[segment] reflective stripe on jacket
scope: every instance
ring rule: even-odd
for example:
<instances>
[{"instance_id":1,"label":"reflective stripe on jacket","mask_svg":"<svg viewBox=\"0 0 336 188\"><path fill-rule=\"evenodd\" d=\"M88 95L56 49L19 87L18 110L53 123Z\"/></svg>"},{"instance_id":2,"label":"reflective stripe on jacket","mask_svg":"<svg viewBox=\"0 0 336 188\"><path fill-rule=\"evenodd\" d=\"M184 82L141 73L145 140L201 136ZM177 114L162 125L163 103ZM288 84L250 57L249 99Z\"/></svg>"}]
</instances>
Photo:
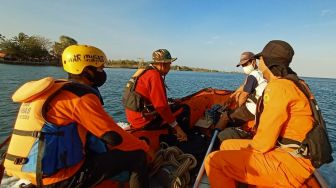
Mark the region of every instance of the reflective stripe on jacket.
<instances>
[{"instance_id":1,"label":"reflective stripe on jacket","mask_svg":"<svg viewBox=\"0 0 336 188\"><path fill-rule=\"evenodd\" d=\"M66 84L70 82L58 82L49 77L35 82L30 82L19 88L12 98L16 102L22 102L21 108L16 121L15 129L29 131L38 131L46 127L62 131L68 127L72 128L69 135L69 140L54 139L58 143L46 143L46 149L66 145L73 145L64 151L62 157L58 160L70 159L65 161L65 164L55 167L56 171L49 174L43 174L43 185L52 184L67 179L76 173L81 166L85 158L85 144L88 131L99 138L107 132L113 131L122 136L122 143L112 148L127 151L141 149L147 151L149 147L142 141L120 128L103 108L100 99L92 88L79 84ZM33 184L37 184L36 179L36 159L28 157L30 152L36 145L36 141L38 137L20 135L20 130L18 135L13 135L8 151L9 155L24 157L28 159L28 163L17 165L11 160L6 160L5 165L9 175L30 180ZM42 169L45 169L56 161L49 161L47 156L42 163ZM30 171L27 171L26 164L30 164ZM53 96L51 95L57 91L57 95ZM69 163L73 157L75 160ZM62 138L62 135L56 138Z\"/></svg>"}]
</instances>

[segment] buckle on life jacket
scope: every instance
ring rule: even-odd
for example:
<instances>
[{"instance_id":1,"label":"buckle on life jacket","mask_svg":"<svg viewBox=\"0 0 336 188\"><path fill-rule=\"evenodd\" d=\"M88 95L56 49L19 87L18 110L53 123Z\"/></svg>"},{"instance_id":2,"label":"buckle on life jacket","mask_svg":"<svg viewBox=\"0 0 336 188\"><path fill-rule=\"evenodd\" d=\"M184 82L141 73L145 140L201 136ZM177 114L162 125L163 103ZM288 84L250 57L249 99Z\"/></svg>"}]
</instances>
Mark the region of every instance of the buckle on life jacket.
<instances>
[{"instance_id":1,"label":"buckle on life jacket","mask_svg":"<svg viewBox=\"0 0 336 188\"><path fill-rule=\"evenodd\" d=\"M14 161L12 162L16 165L22 165L28 163L29 158L28 160L28 158L15 155L14 155L7 153L5 155L5 159L12 161Z\"/></svg>"},{"instance_id":2,"label":"buckle on life jacket","mask_svg":"<svg viewBox=\"0 0 336 188\"><path fill-rule=\"evenodd\" d=\"M21 157L19 158L14 159L14 161L13 161L15 165L22 165L27 163L28 162L28 158Z\"/></svg>"},{"instance_id":3,"label":"buckle on life jacket","mask_svg":"<svg viewBox=\"0 0 336 188\"><path fill-rule=\"evenodd\" d=\"M298 153L304 157L307 157L308 155L308 147L305 145L300 145L300 146L297 150Z\"/></svg>"},{"instance_id":4,"label":"buckle on life jacket","mask_svg":"<svg viewBox=\"0 0 336 188\"><path fill-rule=\"evenodd\" d=\"M39 138L41 136L41 132L39 131L32 131L32 132L31 136L37 138Z\"/></svg>"},{"instance_id":5,"label":"buckle on life jacket","mask_svg":"<svg viewBox=\"0 0 336 188\"><path fill-rule=\"evenodd\" d=\"M13 132L13 134L23 136L30 136L35 138L39 138L41 135L41 131L30 131L22 130L14 129Z\"/></svg>"}]
</instances>

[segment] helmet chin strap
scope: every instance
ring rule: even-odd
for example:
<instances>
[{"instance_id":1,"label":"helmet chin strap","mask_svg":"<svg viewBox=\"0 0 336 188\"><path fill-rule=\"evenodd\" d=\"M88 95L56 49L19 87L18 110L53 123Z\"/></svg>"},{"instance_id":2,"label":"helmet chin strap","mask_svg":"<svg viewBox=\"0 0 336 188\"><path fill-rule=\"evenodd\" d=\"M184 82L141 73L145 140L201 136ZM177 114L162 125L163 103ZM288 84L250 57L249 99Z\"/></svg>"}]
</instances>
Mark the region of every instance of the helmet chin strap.
<instances>
[{"instance_id":1,"label":"helmet chin strap","mask_svg":"<svg viewBox=\"0 0 336 188\"><path fill-rule=\"evenodd\" d=\"M89 70L85 70L84 72L83 70L82 76L90 82L92 83L89 85L93 85L94 83L94 78L93 73Z\"/></svg>"},{"instance_id":2,"label":"helmet chin strap","mask_svg":"<svg viewBox=\"0 0 336 188\"><path fill-rule=\"evenodd\" d=\"M91 86L92 84L93 86L93 82L88 79L87 77L90 76L88 73L84 73L83 71L83 73L79 75L71 74L69 72L68 77L68 79L72 81L73 81L87 85Z\"/></svg>"}]
</instances>

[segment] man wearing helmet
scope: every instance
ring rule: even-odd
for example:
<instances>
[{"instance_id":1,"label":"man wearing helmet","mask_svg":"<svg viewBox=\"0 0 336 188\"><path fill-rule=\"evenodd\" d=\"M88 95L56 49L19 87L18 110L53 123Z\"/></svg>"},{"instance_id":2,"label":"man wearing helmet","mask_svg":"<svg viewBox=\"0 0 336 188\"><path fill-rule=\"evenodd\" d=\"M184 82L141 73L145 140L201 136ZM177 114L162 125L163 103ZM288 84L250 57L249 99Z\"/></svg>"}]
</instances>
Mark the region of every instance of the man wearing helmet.
<instances>
[{"instance_id":1,"label":"man wearing helmet","mask_svg":"<svg viewBox=\"0 0 336 188\"><path fill-rule=\"evenodd\" d=\"M168 104L164 78L170 70L171 63L178 58L172 58L168 50L164 49L158 49L152 53L153 62L147 68L138 70L132 77L126 86L123 101L125 108L126 116L132 127L150 129L164 125L169 125L175 129L177 138L178 140L183 141L187 140L187 136L180 126L173 114ZM132 105L134 100L134 96L139 96L139 100L142 101L140 105Z\"/></svg>"},{"instance_id":2,"label":"man wearing helmet","mask_svg":"<svg viewBox=\"0 0 336 188\"><path fill-rule=\"evenodd\" d=\"M64 70L69 74L69 81L55 80L50 77L37 81L30 82L21 87L13 96L13 101L22 102L25 108L36 109L35 112L26 111L26 123L25 127L29 127L30 121L37 119L34 124L45 121L39 134L33 134L43 141L45 149L35 148L37 153L43 157L34 164L34 158L27 157L27 165L33 166L32 171L37 173L26 172L25 167L18 170L16 166L17 162L13 164L12 159L8 157L7 163L9 175L30 180L36 187L92 187L106 178L112 177L123 171L133 172L130 182L130 187L148 187L147 166L146 154L148 147L145 143L119 127L103 108L101 97L97 88L103 85L106 80L106 74L103 69L106 62L106 56L101 50L93 46L81 45L73 45L66 48L62 55L62 62ZM13 141L9 156L16 156L24 154L15 150L15 144L24 138L28 137L25 129L12 134L23 135L20 137L15 135ZM24 122L19 115L14 129L19 129ZM45 126L60 131L46 133ZM40 113L40 108L43 115L35 115ZM68 131L67 127L75 128ZM54 139L51 135L56 135ZM45 99L44 103L40 104Z\"/></svg>"}]
</instances>

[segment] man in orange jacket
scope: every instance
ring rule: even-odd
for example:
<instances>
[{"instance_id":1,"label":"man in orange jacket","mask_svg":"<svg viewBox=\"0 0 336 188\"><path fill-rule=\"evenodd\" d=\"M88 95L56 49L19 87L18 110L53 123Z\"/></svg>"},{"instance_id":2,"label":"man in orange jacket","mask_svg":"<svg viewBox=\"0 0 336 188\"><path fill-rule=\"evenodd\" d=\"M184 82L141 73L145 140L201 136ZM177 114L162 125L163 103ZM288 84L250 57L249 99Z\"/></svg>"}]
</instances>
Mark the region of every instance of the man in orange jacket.
<instances>
[{"instance_id":1,"label":"man in orange jacket","mask_svg":"<svg viewBox=\"0 0 336 188\"><path fill-rule=\"evenodd\" d=\"M309 159L304 158L299 155L295 155L296 148L286 147L287 144L298 143L302 142L308 132L312 129L313 123L312 113L309 102L305 95L292 81L282 78L289 74L297 75L288 67L294 54L292 47L286 42L278 40L274 40L269 42L264 48L262 52L255 57L260 59L259 68L269 83L264 91L262 104L263 108L259 107L262 111L259 118L258 128L256 134L252 140L244 140L240 139L226 140L220 145L220 151L213 152L206 157L205 164L206 171L210 181L211 187L215 188L228 187L235 187L237 181L249 184L261 186L280 187L300 187L309 176L313 173L314 169Z\"/></svg>"},{"instance_id":2,"label":"man in orange jacket","mask_svg":"<svg viewBox=\"0 0 336 188\"><path fill-rule=\"evenodd\" d=\"M58 164L64 164L60 169L56 167L56 172L49 174L45 174L46 171L42 170L42 174L38 174L39 170L37 165L31 164L36 172L36 179L30 178L30 181L38 187L89 187L93 186L106 178L112 177L123 171L129 171L133 172L130 182L130 187L141 187L146 188L149 186L147 173L147 156L148 146L142 141L120 128L104 109L102 105L102 101L97 88L104 84L106 80L106 74L103 69L106 61L105 54L99 49L92 46L82 45L73 45L66 48L62 55L63 68L69 74L69 80L63 87L59 86L66 81L56 81L50 77L37 81L30 82L21 87L13 96L13 100L23 103L22 109L28 110L20 110L17 120L16 129L23 126L17 124L26 124L22 127L27 127L29 122L39 117L35 114L43 113L43 117L47 123L43 126L50 126L57 130L63 130L73 124L75 128L65 142L58 144L59 141L52 143L48 143L48 134L44 135L43 128L40 134L34 134L45 141L45 150L38 150L39 153L44 154L42 162L42 169L48 169L48 165L54 164L55 161L49 161L45 159L48 150L52 150L56 152L66 145L70 145L70 149L57 156L55 160L60 160ZM19 163L12 162L10 156L16 155L8 155L6 159L6 163L8 167L8 172L15 176L20 175L19 177L33 177L31 172L26 172L24 168L18 169L14 166ZM13 132L12 140L8 149L9 154L18 149L13 146L23 139L29 138L24 129L19 131ZM42 98L45 96L51 95L43 105L43 112L34 112L36 108L29 108L40 101L33 98ZM70 154L74 150L79 151L79 157ZM56 90L55 87L62 88L53 94L48 94L49 93ZM66 138L64 135L60 135L59 140ZM35 160L33 158L29 159L27 164ZM43 121L41 117L34 123ZM77 159L76 163L68 163ZM21 165L27 163L23 161ZM75 143L76 136L78 139Z\"/></svg>"},{"instance_id":3,"label":"man in orange jacket","mask_svg":"<svg viewBox=\"0 0 336 188\"><path fill-rule=\"evenodd\" d=\"M168 125L175 129L177 138L178 140L183 141L187 140L187 136L180 126L173 114L168 103L166 90L165 85L164 78L168 73L170 71L171 63L178 58L172 58L168 50L164 49L160 49L155 51L154 51L152 55L153 61L146 69L140 69L132 76L131 80L135 78L137 80L135 83L135 92L141 96L141 98L144 102L144 109L140 110L132 110L126 104L125 109L126 116L132 127L137 128L151 129L159 127L159 126ZM129 99L129 98L124 102L127 103ZM127 86L125 91L128 91Z\"/></svg>"}]
</instances>

